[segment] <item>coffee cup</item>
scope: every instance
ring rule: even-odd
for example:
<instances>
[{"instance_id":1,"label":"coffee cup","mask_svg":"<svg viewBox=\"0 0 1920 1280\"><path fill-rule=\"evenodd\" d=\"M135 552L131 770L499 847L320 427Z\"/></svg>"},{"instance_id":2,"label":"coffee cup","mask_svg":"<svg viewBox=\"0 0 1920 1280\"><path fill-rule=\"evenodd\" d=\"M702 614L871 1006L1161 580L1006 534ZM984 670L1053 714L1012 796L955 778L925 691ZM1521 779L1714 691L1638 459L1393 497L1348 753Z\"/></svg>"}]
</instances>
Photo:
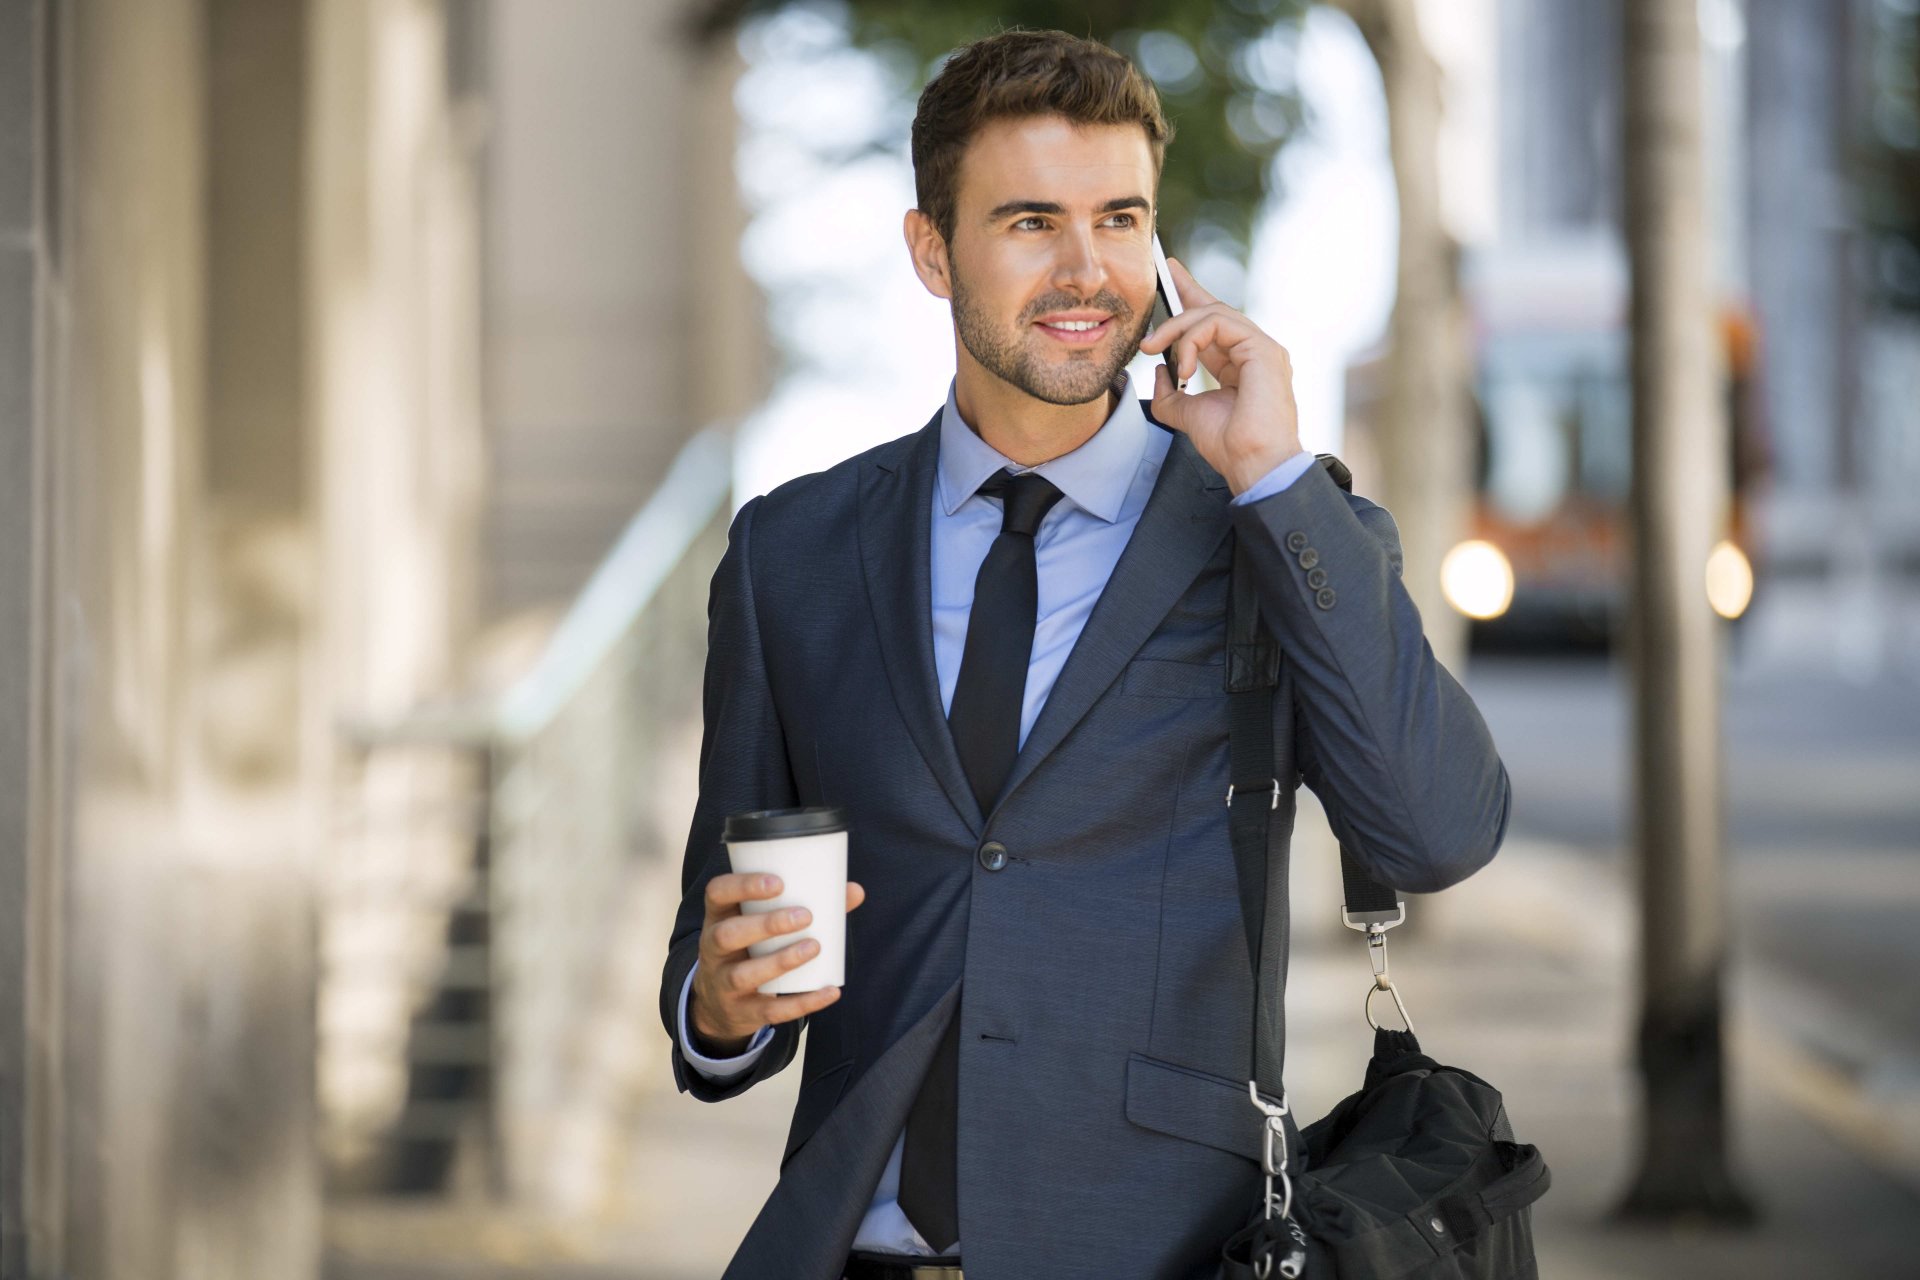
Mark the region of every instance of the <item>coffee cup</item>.
<instances>
[{"instance_id":1,"label":"coffee cup","mask_svg":"<svg viewBox=\"0 0 1920 1280\"><path fill-rule=\"evenodd\" d=\"M757 990L764 995L795 994L845 984L845 945L847 874L847 824L844 810L831 806L742 812L726 817L723 834L733 872L776 875L782 883L782 893L771 899L747 899L740 904L743 914L754 915L795 907L807 908L812 918L807 926L749 944L749 954L759 958L811 937L820 945L816 956L762 984Z\"/></svg>"}]
</instances>

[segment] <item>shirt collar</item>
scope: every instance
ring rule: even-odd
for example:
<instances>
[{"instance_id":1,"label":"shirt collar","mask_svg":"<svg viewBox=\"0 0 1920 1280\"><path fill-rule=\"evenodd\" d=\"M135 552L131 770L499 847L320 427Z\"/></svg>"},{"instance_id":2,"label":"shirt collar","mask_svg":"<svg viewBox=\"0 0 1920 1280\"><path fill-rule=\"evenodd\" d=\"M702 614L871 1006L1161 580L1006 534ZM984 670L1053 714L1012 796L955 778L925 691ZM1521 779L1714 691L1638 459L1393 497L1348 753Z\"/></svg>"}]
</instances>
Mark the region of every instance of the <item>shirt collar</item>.
<instances>
[{"instance_id":1,"label":"shirt collar","mask_svg":"<svg viewBox=\"0 0 1920 1280\"><path fill-rule=\"evenodd\" d=\"M1076 450L1032 467L1017 465L984 441L959 415L956 396L957 379L951 383L940 423L938 474L942 506L946 515L953 515L987 479L1003 468L1018 474L1031 470L1045 476L1073 504L1108 523L1117 521L1149 442L1149 426L1132 387L1130 374L1124 369L1114 385L1120 393L1118 405L1100 429Z\"/></svg>"}]
</instances>

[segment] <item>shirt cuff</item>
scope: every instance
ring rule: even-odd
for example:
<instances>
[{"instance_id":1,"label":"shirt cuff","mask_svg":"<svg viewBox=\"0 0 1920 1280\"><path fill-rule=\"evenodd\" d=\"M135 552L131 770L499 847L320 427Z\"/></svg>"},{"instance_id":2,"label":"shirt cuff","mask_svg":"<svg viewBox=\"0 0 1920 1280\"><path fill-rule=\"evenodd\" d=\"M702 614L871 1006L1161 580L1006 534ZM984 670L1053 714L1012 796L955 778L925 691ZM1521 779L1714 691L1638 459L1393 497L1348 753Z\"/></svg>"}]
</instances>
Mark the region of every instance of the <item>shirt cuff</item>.
<instances>
[{"instance_id":1,"label":"shirt cuff","mask_svg":"<svg viewBox=\"0 0 1920 1280\"><path fill-rule=\"evenodd\" d=\"M684 982L679 1004L678 1025L681 1051L687 1063L709 1079L720 1081L730 1079L750 1069L773 1037L774 1030L771 1025L761 1027L740 1055L722 1059L708 1058L693 1049L687 1021L687 1011L692 981L698 967L697 959Z\"/></svg>"},{"instance_id":2,"label":"shirt cuff","mask_svg":"<svg viewBox=\"0 0 1920 1280\"><path fill-rule=\"evenodd\" d=\"M1284 460L1258 480L1245 491L1230 500L1230 505L1245 505L1285 490L1315 463L1315 455L1304 450Z\"/></svg>"}]
</instances>

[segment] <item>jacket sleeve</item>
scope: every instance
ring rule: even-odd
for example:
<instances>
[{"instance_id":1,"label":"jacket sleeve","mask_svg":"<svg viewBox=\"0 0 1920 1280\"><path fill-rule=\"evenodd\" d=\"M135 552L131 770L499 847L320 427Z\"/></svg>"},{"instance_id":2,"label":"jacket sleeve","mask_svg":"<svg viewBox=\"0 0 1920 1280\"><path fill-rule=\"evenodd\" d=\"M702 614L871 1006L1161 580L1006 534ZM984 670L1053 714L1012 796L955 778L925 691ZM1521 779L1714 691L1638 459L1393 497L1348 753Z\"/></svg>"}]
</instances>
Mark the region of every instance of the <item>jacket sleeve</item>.
<instances>
[{"instance_id":1,"label":"jacket sleeve","mask_svg":"<svg viewBox=\"0 0 1920 1280\"><path fill-rule=\"evenodd\" d=\"M731 869L721 832L727 814L756 809L795 807L798 801L782 731L769 684L752 584L750 539L757 497L743 506L730 527L728 546L710 584L708 646L703 687L704 729L699 761L698 794L682 867L682 896L670 941L660 996L661 1021L672 1044L672 1067L678 1088L706 1102L725 1101L782 1070L794 1057L805 1018L774 1025L772 1039L750 1069L720 1082L691 1069L678 1042L679 995L698 957L706 883Z\"/></svg>"},{"instance_id":2,"label":"jacket sleeve","mask_svg":"<svg viewBox=\"0 0 1920 1280\"><path fill-rule=\"evenodd\" d=\"M1400 579L1402 552L1395 523L1386 509L1346 493L1317 465L1277 494L1230 509L1237 537L1250 556L1264 614L1293 674L1296 755L1303 777L1323 804L1334 832L1379 881L1399 889L1428 893L1459 882L1492 859L1504 839L1511 802L1510 781L1485 723L1469 695L1433 655L1416 607Z\"/></svg>"}]
</instances>

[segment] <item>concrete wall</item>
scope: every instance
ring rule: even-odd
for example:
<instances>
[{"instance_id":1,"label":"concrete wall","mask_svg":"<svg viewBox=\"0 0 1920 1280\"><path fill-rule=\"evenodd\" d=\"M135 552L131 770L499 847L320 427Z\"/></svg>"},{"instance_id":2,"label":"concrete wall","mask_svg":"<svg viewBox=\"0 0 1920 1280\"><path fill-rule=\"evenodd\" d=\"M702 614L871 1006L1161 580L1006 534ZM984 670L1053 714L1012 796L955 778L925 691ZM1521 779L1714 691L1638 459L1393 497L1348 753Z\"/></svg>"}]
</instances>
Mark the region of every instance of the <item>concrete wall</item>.
<instances>
[{"instance_id":1,"label":"concrete wall","mask_svg":"<svg viewBox=\"0 0 1920 1280\"><path fill-rule=\"evenodd\" d=\"M698 50L681 30L689 7L671 0L490 0L487 74L495 124L488 155L486 279L486 417L490 452L484 610L493 619L524 609L564 607L690 436L711 421L753 409L771 386L772 351L764 331L761 300L739 260L738 240L746 222L733 177L737 117L730 99L740 60L731 42Z\"/></svg>"},{"instance_id":2,"label":"concrete wall","mask_svg":"<svg viewBox=\"0 0 1920 1280\"><path fill-rule=\"evenodd\" d=\"M317 1173L312 1155L312 817L299 768L302 496L284 461L301 447L299 223L305 41L302 5L102 0L61 7L48 55L56 132L45 169L56 214L41 407L47 451L34 496L44 527L46 668L39 673L48 768L27 792L49 842L40 889L48 941L33 958L57 976L57 1006L34 1029L59 1087L30 1080L29 1106L52 1108L40 1132L58 1176L31 1192L48 1198L27 1275L235 1277L312 1274L318 1235Z\"/></svg>"},{"instance_id":3,"label":"concrete wall","mask_svg":"<svg viewBox=\"0 0 1920 1280\"><path fill-rule=\"evenodd\" d=\"M323 882L320 1092L326 1156L335 1171L364 1162L405 1101L408 1022L440 959L446 906L471 853L471 830L454 812L470 786L458 759L444 751L399 749L363 753L347 749L341 724L392 722L422 706L464 692L466 648L474 624L482 457L479 411L479 164L485 121L448 63L459 33L448 25L455 9L432 0L330 0L314 5L309 279L313 494L319 551L312 749L330 813Z\"/></svg>"},{"instance_id":4,"label":"concrete wall","mask_svg":"<svg viewBox=\"0 0 1920 1280\"><path fill-rule=\"evenodd\" d=\"M442 0L0 0L0 1277L83 1277L94 1280L298 1280L318 1274L321 1206L316 1027L319 946L334 811L368 782L338 741L340 718L440 698L459 686L473 612L479 446L476 139L451 93Z\"/></svg>"}]
</instances>

